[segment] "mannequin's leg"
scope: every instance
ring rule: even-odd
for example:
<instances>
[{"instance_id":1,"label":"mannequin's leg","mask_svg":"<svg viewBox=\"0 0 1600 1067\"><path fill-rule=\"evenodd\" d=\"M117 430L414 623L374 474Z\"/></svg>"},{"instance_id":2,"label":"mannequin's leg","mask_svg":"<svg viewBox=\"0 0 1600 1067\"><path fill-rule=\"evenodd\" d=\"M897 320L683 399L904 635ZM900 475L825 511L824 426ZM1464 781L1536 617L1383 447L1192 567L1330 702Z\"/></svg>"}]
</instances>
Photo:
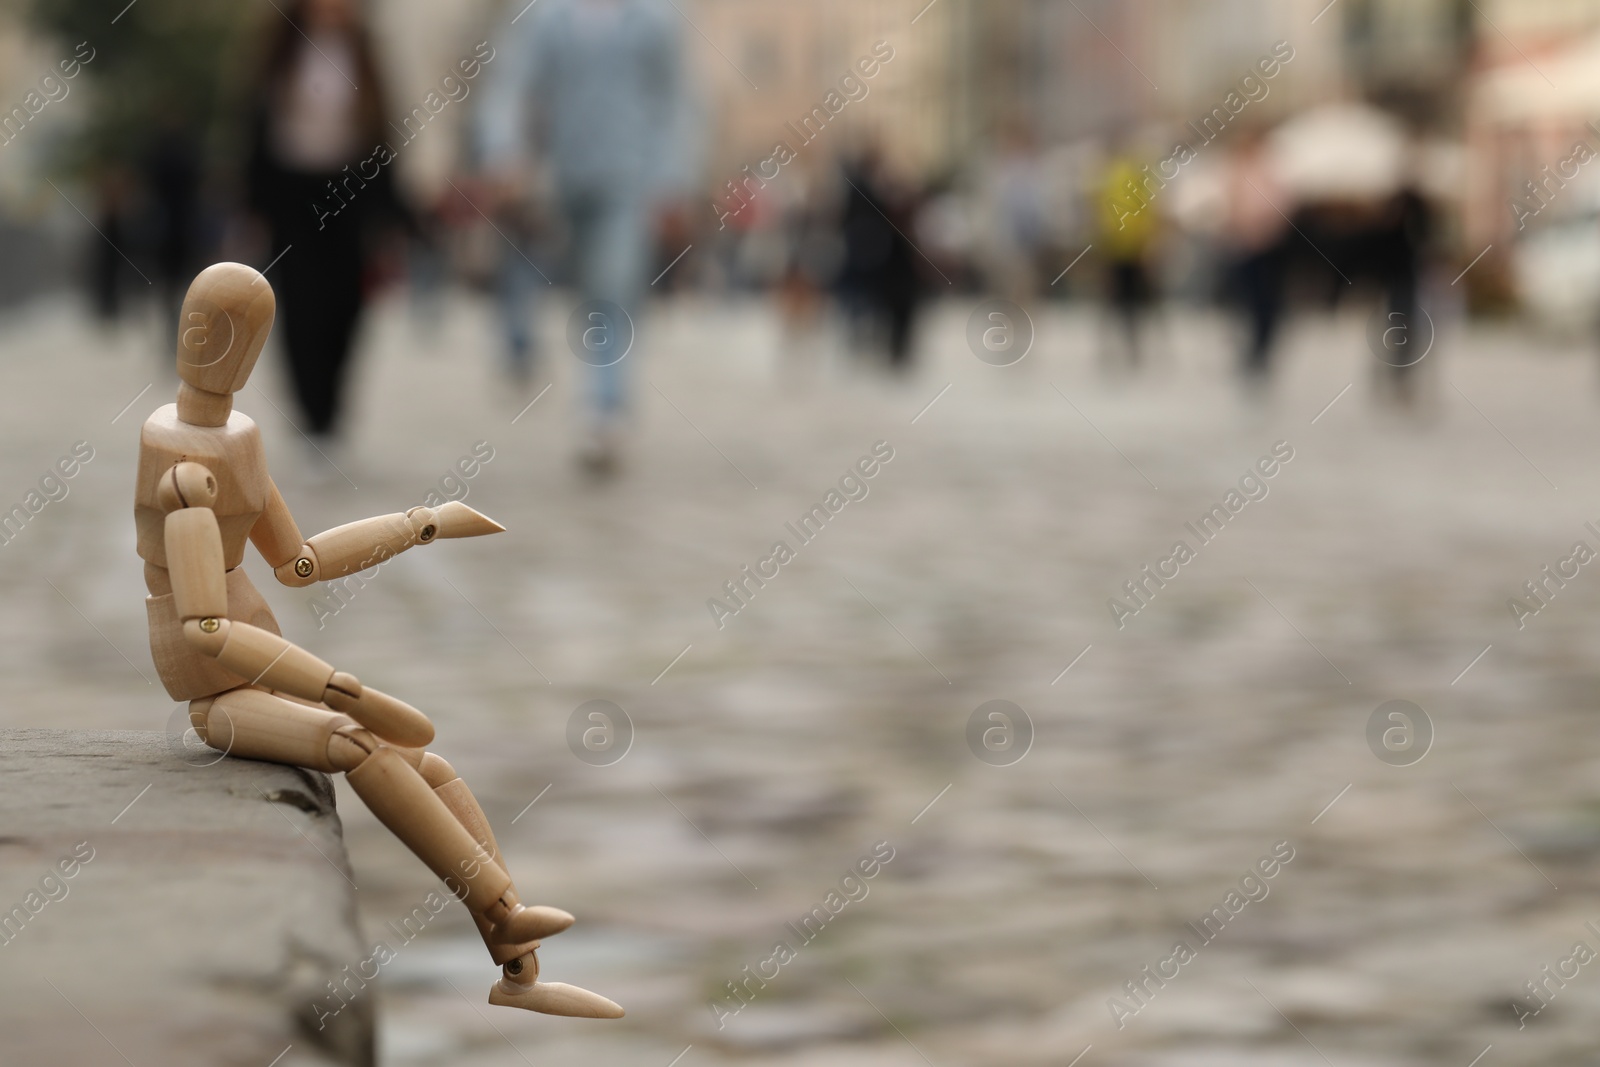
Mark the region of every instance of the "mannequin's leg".
<instances>
[{"instance_id":1,"label":"mannequin's leg","mask_svg":"<svg viewBox=\"0 0 1600 1067\"><path fill-rule=\"evenodd\" d=\"M491 829L470 791L444 760L420 750L387 746L346 716L261 689L244 687L190 704L191 720L208 745L233 755L305 767L329 773L341 772L371 811L467 905L505 976L491 991L490 1002L552 1014L604 1018L621 1017L622 1009L602 996L561 983L537 983L538 963L533 951L540 939L566 928L573 918L559 909L523 906L499 859Z\"/></svg>"},{"instance_id":2,"label":"mannequin's leg","mask_svg":"<svg viewBox=\"0 0 1600 1067\"><path fill-rule=\"evenodd\" d=\"M449 810L474 839L503 870L506 866L488 820L467 784L444 759L431 752L423 755L419 767L422 776ZM537 948L540 941L532 940L518 944L508 944L496 939L493 924L480 914L474 913L473 917L495 963L505 965ZM553 922L565 924L540 936L551 936L570 925L573 920L568 913L552 908L546 908Z\"/></svg>"},{"instance_id":3,"label":"mannequin's leg","mask_svg":"<svg viewBox=\"0 0 1600 1067\"><path fill-rule=\"evenodd\" d=\"M509 876L461 824L417 771L423 752L384 745L347 716L283 698L266 690L244 687L191 705L191 718L204 713L204 737L209 745L234 755L296 765L330 773L341 772L373 813L430 868L474 914L481 914L493 924L496 940L514 944L535 940L570 922L570 917L551 909L526 909L520 904Z\"/></svg>"}]
</instances>

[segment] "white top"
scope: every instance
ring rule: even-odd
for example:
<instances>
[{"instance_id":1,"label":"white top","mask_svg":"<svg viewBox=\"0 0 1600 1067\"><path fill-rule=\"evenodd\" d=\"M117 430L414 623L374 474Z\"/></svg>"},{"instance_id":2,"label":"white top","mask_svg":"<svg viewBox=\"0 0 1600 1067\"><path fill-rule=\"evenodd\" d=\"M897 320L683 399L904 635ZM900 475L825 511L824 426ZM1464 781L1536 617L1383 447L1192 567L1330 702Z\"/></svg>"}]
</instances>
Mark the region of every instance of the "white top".
<instances>
[{"instance_id":1,"label":"white top","mask_svg":"<svg viewBox=\"0 0 1600 1067\"><path fill-rule=\"evenodd\" d=\"M337 33L318 32L298 48L272 118L271 144L280 162L288 167L312 171L336 171L358 155L358 91L354 83L355 53L346 37Z\"/></svg>"}]
</instances>

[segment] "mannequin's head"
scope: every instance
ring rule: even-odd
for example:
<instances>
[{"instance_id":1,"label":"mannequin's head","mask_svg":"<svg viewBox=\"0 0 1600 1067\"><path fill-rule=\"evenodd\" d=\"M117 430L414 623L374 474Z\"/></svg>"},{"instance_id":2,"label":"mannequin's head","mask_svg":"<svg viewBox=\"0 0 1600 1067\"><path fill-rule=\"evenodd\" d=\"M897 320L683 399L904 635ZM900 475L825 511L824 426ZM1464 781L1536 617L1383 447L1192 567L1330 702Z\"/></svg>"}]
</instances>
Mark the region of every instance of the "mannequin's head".
<instances>
[{"instance_id":1,"label":"mannequin's head","mask_svg":"<svg viewBox=\"0 0 1600 1067\"><path fill-rule=\"evenodd\" d=\"M190 285L183 303L178 326L177 371L182 382L205 393L230 396L245 385L269 333L275 313L275 296L262 274L242 263L222 262L204 269Z\"/></svg>"}]
</instances>

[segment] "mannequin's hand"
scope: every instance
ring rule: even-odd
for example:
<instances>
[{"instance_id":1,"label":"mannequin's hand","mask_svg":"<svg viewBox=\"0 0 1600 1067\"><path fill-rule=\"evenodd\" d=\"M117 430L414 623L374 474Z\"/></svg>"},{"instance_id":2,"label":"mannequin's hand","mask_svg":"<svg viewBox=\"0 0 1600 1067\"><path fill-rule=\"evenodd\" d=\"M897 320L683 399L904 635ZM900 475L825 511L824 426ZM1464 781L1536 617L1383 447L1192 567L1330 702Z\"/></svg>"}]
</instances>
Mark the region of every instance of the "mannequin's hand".
<instances>
[{"instance_id":1,"label":"mannequin's hand","mask_svg":"<svg viewBox=\"0 0 1600 1067\"><path fill-rule=\"evenodd\" d=\"M420 748L430 743L435 737L433 724L424 714L402 701L378 690L364 686L353 676L343 672L336 672L328 684L323 701L330 708L348 715L380 738L403 747Z\"/></svg>"},{"instance_id":2,"label":"mannequin's hand","mask_svg":"<svg viewBox=\"0 0 1600 1067\"><path fill-rule=\"evenodd\" d=\"M480 536L505 531L503 526L459 501L451 501L434 508L420 506L407 511L407 517L418 542L425 544L436 539Z\"/></svg>"}]
</instances>

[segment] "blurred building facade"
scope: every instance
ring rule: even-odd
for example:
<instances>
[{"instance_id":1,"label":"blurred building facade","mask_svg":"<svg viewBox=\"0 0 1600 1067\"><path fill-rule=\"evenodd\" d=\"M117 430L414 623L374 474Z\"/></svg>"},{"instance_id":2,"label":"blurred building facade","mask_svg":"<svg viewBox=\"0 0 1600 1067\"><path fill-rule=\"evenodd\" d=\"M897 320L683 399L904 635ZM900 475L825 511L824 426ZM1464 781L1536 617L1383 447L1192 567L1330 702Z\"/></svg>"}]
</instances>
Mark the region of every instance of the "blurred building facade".
<instances>
[{"instance_id":1,"label":"blurred building facade","mask_svg":"<svg viewBox=\"0 0 1600 1067\"><path fill-rule=\"evenodd\" d=\"M1429 132L1464 139L1469 152L1460 191L1464 240L1476 250L1494 242L1485 277L1523 232L1513 203L1545 167L1561 164L1580 137L1600 141L1587 122L1600 114L1600 78L1588 73L1600 60L1600 0L1061 0L707 0L674 0L706 120L703 180L708 202L787 142L798 150L790 171L812 176L867 139L879 141L894 164L920 181L967 180L1006 136L1021 129L1040 153L1133 130L1161 138L1214 107L1277 40L1296 50L1290 75L1276 79L1259 116L1272 119L1325 101L1376 99ZM420 102L479 40L491 42L527 0L468 0L443 6L423 0L375 0L369 6L393 105L402 114ZM91 95L82 83L40 125L0 153L0 217L50 216L75 225L73 212L38 176L45 149L79 121ZM396 164L403 182L424 202L453 194L445 178L468 164L470 101L442 115ZM18 100L61 51L16 20L0 20L0 88ZM796 124L825 102L851 73L867 85L811 144L794 144ZM860 78L858 65L881 43L894 54L871 79ZM280 18L269 7L248 17Z\"/></svg>"},{"instance_id":2,"label":"blurred building facade","mask_svg":"<svg viewBox=\"0 0 1600 1067\"><path fill-rule=\"evenodd\" d=\"M82 121L87 95L80 83L66 83L66 93L47 105L54 111L40 113L50 121L31 121L18 132L15 123L0 145L0 250L0 308L18 304L42 292L68 284L72 276L73 246L79 243L80 218L42 178L47 164L75 123ZM34 32L16 9L0 11L0 110L7 114L23 104L28 92L38 92L41 77L58 72L57 64L73 52Z\"/></svg>"},{"instance_id":3,"label":"blurred building facade","mask_svg":"<svg viewBox=\"0 0 1600 1067\"><path fill-rule=\"evenodd\" d=\"M1470 78L1463 89L1464 131L1468 158L1463 207L1463 241L1468 255L1484 248L1486 254L1473 285L1498 301L1520 301L1549 318L1592 322L1595 293L1600 292L1600 169L1591 162L1600 156L1600 135L1593 123L1600 114L1600 0L1480 0L1487 28L1479 28Z\"/></svg>"},{"instance_id":4,"label":"blurred building facade","mask_svg":"<svg viewBox=\"0 0 1600 1067\"><path fill-rule=\"evenodd\" d=\"M1025 126L1040 145L1070 142L1153 121L1181 122L1214 106L1276 41L1286 41L1295 49L1294 76L1273 86L1275 110L1287 111L1334 99L1373 95L1425 97L1432 111L1442 111L1459 84L1474 30L1470 0L1296 0L1152 0L1137 4L1100 0L831 0L789 6L774 0L700 0L685 7L705 36L696 40L714 114L713 172L737 171L752 153L767 151L786 123L807 112L850 65L880 39L896 48L896 60L872 88L875 101L851 117L884 140L892 154L914 169L937 174L969 160L1002 129Z\"/></svg>"},{"instance_id":5,"label":"blurred building facade","mask_svg":"<svg viewBox=\"0 0 1600 1067\"><path fill-rule=\"evenodd\" d=\"M1091 0L1068 4L1045 0L993 0L974 6L974 32L969 39L975 98L972 106L983 129L1024 116L1041 142L1059 142L1104 135L1109 130L1155 119L1180 122L1213 106L1276 40L1288 41L1296 51L1295 76L1274 87L1284 105L1296 106L1341 90L1339 20L1331 17L1313 22L1320 5L1314 0L1159 0L1138 4Z\"/></svg>"},{"instance_id":6,"label":"blurred building facade","mask_svg":"<svg viewBox=\"0 0 1600 1067\"><path fill-rule=\"evenodd\" d=\"M1338 8L1344 33L1342 48L1345 68L1353 83L1366 95L1389 103L1415 122L1437 128L1453 126L1460 89L1478 39L1479 14L1472 0L1342 0ZM1487 35L1495 37L1494 29L1485 27Z\"/></svg>"},{"instance_id":7,"label":"blurred building facade","mask_svg":"<svg viewBox=\"0 0 1600 1067\"><path fill-rule=\"evenodd\" d=\"M700 0L688 9L704 36L691 32L709 104L711 131L708 166L715 187L750 163L767 158L778 141L795 142L794 128L833 91L848 99L839 83L849 74L866 83L867 96L850 101L838 117L843 130L817 138L820 151L802 154L800 164L806 171L868 137L879 141L899 166L924 174L958 162L972 135L968 106L972 94L963 43L975 14L962 0L942 0L924 8L925 0L810 0L804 5L771 0ZM870 80L861 76L858 64L893 53Z\"/></svg>"},{"instance_id":8,"label":"blurred building facade","mask_svg":"<svg viewBox=\"0 0 1600 1067\"><path fill-rule=\"evenodd\" d=\"M1485 20L1500 32L1485 35L1485 47L1494 52L1515 51L1515 47L1545 47L1556 46L1587 30L1600 29L1600 4L1592 0L1477 0Z\"/></svg>"}]
</instances>

